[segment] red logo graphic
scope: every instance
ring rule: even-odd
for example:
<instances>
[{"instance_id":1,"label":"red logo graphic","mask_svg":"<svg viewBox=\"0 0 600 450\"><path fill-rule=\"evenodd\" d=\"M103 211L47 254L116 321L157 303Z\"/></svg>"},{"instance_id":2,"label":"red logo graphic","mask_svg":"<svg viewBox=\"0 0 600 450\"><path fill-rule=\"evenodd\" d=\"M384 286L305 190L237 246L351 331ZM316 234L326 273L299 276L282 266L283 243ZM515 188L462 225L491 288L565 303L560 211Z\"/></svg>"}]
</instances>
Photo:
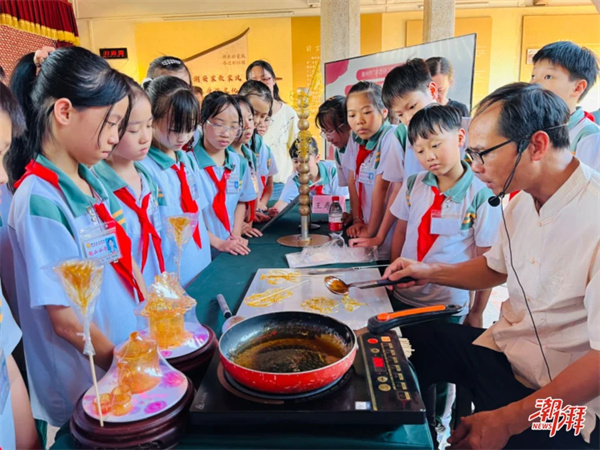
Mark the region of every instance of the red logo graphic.
<instances>
[{"instance_id":1,"label":"red logo graphic","mask_svg":"<svg viewBox=\"0 0 600 450\"><path fill-rule=\"evenodd\" d=\"M577 406L567 405L563 406L563 400L549 397L543 399L537 399L535 405L539 410L529 416L528 421L538 420L531 424L532 430L541 430L550 431L550 437L555 436L558 431L564 427L566 432L573 430L575 436L579 435L584 426L586 410L588 406Z\"/></svg>"}]
</instances>

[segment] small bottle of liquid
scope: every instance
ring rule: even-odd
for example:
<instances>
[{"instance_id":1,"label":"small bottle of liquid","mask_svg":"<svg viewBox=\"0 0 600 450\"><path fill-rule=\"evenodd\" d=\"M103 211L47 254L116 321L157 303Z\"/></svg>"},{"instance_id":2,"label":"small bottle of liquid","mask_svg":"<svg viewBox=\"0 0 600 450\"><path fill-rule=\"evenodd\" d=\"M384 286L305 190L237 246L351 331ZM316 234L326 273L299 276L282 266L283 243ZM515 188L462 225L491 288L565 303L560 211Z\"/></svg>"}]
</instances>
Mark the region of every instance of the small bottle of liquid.
<instances>
[{"instance_id":1,"label":"small bottle of liquid","mask_svg":"<svg viewBox=\"0 0 600 450\"><path fill-rule=\"evenodd\" d=\"M343 212L342 208L339 202L339 197L337 196L332 197L332 202L330 206L328 215L329 229L330 234L334 238L341 238L343 231L343 224L342 220Z\"/></svg>"}]
</instances>

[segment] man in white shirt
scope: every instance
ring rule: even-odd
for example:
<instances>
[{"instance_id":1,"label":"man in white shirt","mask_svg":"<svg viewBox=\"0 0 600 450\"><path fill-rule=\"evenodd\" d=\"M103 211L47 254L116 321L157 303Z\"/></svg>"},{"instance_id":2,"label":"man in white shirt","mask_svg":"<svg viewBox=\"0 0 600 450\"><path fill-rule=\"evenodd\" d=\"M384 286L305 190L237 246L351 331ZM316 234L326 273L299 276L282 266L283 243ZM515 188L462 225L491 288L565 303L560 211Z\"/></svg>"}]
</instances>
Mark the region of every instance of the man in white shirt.
<instances>
[{"instance_id":1,"label":"man in white shirt","mask_svg":"<svg viewBox=\"0 0 600 450\"><path fill-rule=\"evenodd\" d=\"M403 329L415 350L413 360L423 391L432 383L449 382L468 386L472 391L477 413L462 420L450 439L453 446L467 448L598 448L597 418L600 405L600 175L577 160L569 151L568 128L569 111L567 105L554 94L536 85L514 83L498 89L482 101L469 129L473 172L500 198L507 192L522 190L508 205L498 241L485 255L460 264L425 264L399 258L386 271L383 277L395 280L407 276L415 278L418 284L434 283L469 290L487 289L506 282L510 296L503 306L500 320L486 330L442 323L426 334L418 327ZM540 401L549 398L562 401L563 406L588 406L581 434L563 425L553 438L548 430L533 430L531 416L540 412ZM398 287L410 287L416 283L412 282Z\"/></svg>"}]
</instances>

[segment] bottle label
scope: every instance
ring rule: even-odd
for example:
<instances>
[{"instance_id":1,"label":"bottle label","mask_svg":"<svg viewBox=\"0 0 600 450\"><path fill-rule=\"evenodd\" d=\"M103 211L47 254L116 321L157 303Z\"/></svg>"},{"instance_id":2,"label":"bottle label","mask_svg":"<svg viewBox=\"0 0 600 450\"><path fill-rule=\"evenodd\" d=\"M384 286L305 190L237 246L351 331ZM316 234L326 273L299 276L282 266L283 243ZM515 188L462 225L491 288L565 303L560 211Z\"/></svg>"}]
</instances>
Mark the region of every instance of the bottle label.
<instances>
[{"instance_id":1,"label":"bottle label","mask_svg":"<svg viewBox=\"0 0 600 450\"><path fill-rule=\"evenodd\" d=\"M343 231L343 225L341 221L337 222L330 221L329 224L329 228L330 232L339 232Z\"/></svg>"}]
</instances>

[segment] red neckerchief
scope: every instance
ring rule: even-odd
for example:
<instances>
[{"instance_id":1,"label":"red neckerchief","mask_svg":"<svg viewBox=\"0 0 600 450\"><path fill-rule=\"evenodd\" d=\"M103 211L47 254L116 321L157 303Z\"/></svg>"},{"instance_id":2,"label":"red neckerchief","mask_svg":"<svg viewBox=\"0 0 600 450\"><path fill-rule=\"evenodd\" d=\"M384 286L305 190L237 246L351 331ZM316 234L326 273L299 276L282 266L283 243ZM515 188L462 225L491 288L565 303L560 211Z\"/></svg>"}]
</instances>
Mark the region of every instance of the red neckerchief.
<instances>
[{"instance_id":1,"label":"red neckerchief","mask_svg":"<svg viewBox=\"0 0 600 450\"><path fill-rule=\"evenodd\" d=\"M432 190L434 194L434 199L432 204L423 216L418 227L417 250L417 257L418 261L422 261L435 242L439 235L437 234L431 234L431 229L432 213L441 211L443 203L445 197L436 187L432 186Z\"/></svg>"},{"instance_id":2,"label":"red neckerchief","mask_svg":"<svg viewBox=\"0 0 600 450\"><path fill-rule=\"evenodd\" d=\"M217 189L217 194L213 200L212 207L217 217L227 231L231 234L231 228L226 206L226 196L227 184L231 171L231 170L225 167L224 173L220 181L218 180L212 166L205 167L205 169Z\"/></svg>"},{"instance_id":3,"label":"red neckerchief","mask_svg":"<svg viewBox=\"0 0 600 450\"><path fill-rule=\"evenodd\" d=\"M121 252L121 258L111 263L112 266L125 282L132 297L134 289L137 292L140 302L144 301L144 297L138 284L133 274L131 244L130 240L122 226L117 222L114 219L107 209L103 202L92 205L93 206L99 218L105 225L115 227L117 241ZM27 164L25 173L15 184L15 188L18 188L25 178L31 175L36 176L48 182L57 189L62 192L59 182L58 176L55 172L32 160Z\"/></svg>"},{"instance_id":4,"label":"red neckerchief","mask_svg":"<svg viewBox=\"0 0 600 450\"><path fill-rule=\"evenodd\" d=\"M315 195L323 195L323 191L324 187L322 184L317 184L319 185L314 185L309 188L310 192L314 192Z\"/></svg>"},{"instance_id":5,"label":"red neckerchief","mask_svg":"<svg viewBox=\"0 0 600 450\"><path fill-rule=\"evenodd\" d=\"M156 252L161 273L165 271L164 259L161 247L161 239L152 223L149 219L147 211L151 195L149 192L142 200L140 208L137 203L133 195L126 186L114 191L115 195L129 208L135 212L140 223L141 229L142 259L141 270L144 270L149 250L149 243L151 238Z\"/></svg>"},{"instance_id":6,"label":"red neckerchief","mask_svg":"<svg viewBox=\"0 0 600 450\"><path fill-rule=\"evenodd\" d=\"M184 213L190 213L194 214L198 213L198 206L196 202L192 197L185 170L183 163L181 163L181 167L174 163L171 167L176 173L179 179L181 187L181 206ZM193 238L199 248L202 248L201 237L200 238L199 226L197 225L193 234Z\"/></svg>"},{"instance_id":7,"label":"red neckerchief","mask_svg":"<svg viewBox=\"0 0 600 450\"><path fill-rule=\"evenodd\" d=\"M360 171L361 167L365 160L371 152L367 150L365 146L359 143L359 149L356 160L356 164L355 175L356 181L358 181L360 175ZM358 217L362 219L362 200L364 192L364 188L363 183L359 183L358 191L359 201L358 203L359 207L359 212Z\"/></svg>"}]
</instances>

